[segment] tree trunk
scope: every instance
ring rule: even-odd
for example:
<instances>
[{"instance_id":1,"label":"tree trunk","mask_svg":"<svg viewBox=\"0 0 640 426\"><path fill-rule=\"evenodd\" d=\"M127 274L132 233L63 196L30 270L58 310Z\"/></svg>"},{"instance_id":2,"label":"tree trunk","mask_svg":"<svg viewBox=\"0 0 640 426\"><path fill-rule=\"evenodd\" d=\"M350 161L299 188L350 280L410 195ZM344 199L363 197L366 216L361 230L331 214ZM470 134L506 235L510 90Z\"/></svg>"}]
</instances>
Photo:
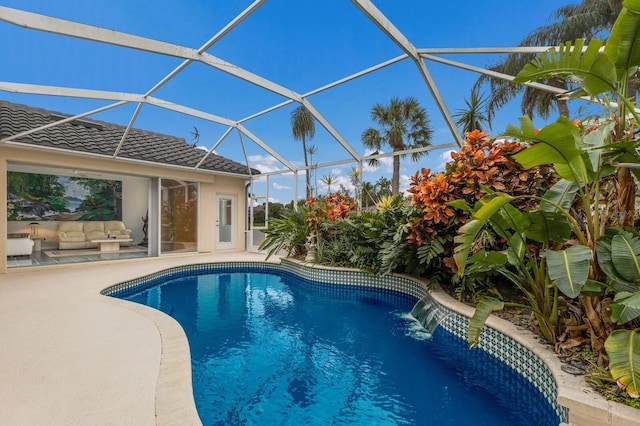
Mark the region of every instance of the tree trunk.
<instances>
[{"instance_id":1,"label":"tree trunk","mask_svg":"<svg viewBox=\"0 0 640 426\"><path fill-rule=\"evenodd\" d=\"M301 139L302 139L303 148L304 154L304 161L306 169L305 170L306 193L306 199L308 200L311 196L310 175L310 171L308 167L308 160L306 142L304 134L303 134Z\"/></svg>"},{"instance_id":2,"label":"tree trunk","mask_svg":"<svg viewBox=\"0 0 640 426\"><path fill-rule=\"evenodd\" d=\"M400 162L400 158L397 154L393 158L393 165L392 188L392 194L395 195L399 194L399 184Z\"/></svg>"},{"instance_id":3,"label":"tree trunk","mask_svg":"<svg viewBox=\"0 0 640 426\"><path fill-rule=\"evenodd\" d=\"M557 100L557 105L560 116L561 115L565 117L569 117L570 112L569 111L568 105L566 100Z\"/></svg>"},{"instance_id":4,"label":"tree trunk","mask_svg":"<svg viewBox=\"0 0 640 426\"><path fill-rule=\"evenodd\" d=\"M617 169L618 192L617 196L618 204L619 225L622 226L633 227L634 223L635 213L636 185L632 176L628 168L622 167Z\"/></svg>"}]
</instances>

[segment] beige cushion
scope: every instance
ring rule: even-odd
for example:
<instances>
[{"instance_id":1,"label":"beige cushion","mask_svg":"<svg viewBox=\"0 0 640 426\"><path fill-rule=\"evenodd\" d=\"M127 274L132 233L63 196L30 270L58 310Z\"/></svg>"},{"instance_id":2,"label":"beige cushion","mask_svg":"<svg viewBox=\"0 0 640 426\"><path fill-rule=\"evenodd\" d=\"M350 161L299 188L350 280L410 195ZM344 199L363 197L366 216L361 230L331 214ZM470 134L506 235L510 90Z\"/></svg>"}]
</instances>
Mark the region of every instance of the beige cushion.
<instances>
[{"instance_id":1,"label":"beige cushion","mask_svg":"<svg viewBox=\"0 0 640 426\"><path fill-rule=\"evenodd\" d=\"M107 221L103 223L105 232L109 232L113 235L117 236L118 235L126 235L128 236L132 231L126 228L124 223L120 221Z\"/></svg>"},{"instance_id":2,"label":"beige cushion","mask_svg":"<svg viewBox=\"0 0 640 426\"><path fill-rule=\"evenodd\" d=\"M59 239L60 241L71 242L81 242L85 241L85 236L84 232L75 232L71 231L69 232L59 233Z\"/></svg>"},{"instance_id":3,"label":"beige cushion","mask_svg":"<svg viewBox=\"0 0 640 426\"><path fill-rule=\"evenodd\" d=\"M84 231L87 235L88 234L92 232L99 232L104 233L105 231L104 222L100 221L87 221L82 223L84 223Z\"/></svg>"},{"instance_id":4,"label":"beige cushion","mask_svg":"<svg viewBox=\"0 0 640 426\"><path fill-rule=\"evenodd\" d=\"M95 240L104 239L106 238L106 234L104 232L100 231L89 231L91 232L86 232L86 239L89 240Z\"/></svg>"}]
</instances>

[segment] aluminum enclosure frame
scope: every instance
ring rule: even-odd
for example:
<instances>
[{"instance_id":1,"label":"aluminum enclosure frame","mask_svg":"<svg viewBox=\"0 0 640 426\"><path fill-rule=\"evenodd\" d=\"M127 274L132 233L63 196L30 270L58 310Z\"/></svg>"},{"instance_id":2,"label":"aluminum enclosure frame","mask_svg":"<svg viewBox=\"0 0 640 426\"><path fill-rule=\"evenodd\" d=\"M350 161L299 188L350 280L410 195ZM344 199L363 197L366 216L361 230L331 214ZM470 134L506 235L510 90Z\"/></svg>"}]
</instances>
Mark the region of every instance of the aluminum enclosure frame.
<instances>
[{"instance_id":1,"label":"aluminum enclosure frame","mask_svg":"<svg viewBox=\"0 0 640 426\"><path fill-rule=\"evenodd\" d=\"M35 31L40 31L184 59L177 67L160 80L150 85L150 89L144 93L128 93L39 85L24 83L0 82L0 90L18 93L105 100L114 102L106 106L79 114L60 121L0 140L0 144L18 144L13 140L39 130L69 121L90 116L105 110L131 103L138 104L112 157L118 159L120 151L143 106L149 105L210 121L228 127L223 135L208 152L206 159L235 129L238 133L248 167L250 166L244 147L243 136L247 137L283 165L283 169L267 173L267 175L293 172L294 176L311 169L356 162L360 171L364 162L374 159L418 152L462 146L463 142L449 110L427 66L428 61L511 81L514 77L437 56L444 54L485 54L526 52L531 53L547 51L548 47L480 48L416 48L406 36L369 0L352 0L353 4L405 53L323 86L301 94L205 52L212 46L262 6L267 0L257 0L252 3L201 46L196 49L53 17L0 6L0 20ZM362 155L348 142L308 99L315 95L407 59L413 60L417 71L424 81L451 133L453 142L424 148L374 155ZM154 97L154 93L194 62L198 62L250 83L260 88L277 94L285 98L283 102L243 118L235 120ZM317 120L348 154L348 158L307 167L298 167L245 127L243 123L296 102L306 107ZM561 89L532 82L530 86L555 93L563 93ZM294 187L294 201L298 198L297 178ZM199 170L204 159L194 168Z\"/></svg>"}]
</instances>

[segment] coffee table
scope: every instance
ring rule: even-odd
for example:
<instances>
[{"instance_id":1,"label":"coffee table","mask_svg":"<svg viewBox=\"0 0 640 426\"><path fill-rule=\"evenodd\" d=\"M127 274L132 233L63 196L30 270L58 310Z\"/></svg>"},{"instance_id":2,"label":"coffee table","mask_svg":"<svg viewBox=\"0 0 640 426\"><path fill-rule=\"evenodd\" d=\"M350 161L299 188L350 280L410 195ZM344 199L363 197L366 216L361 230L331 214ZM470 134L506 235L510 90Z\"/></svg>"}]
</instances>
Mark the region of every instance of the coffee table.
<instances>
[{"instance_id":1,"label":"coffee table","mask_svg":"<svg viewBox=\"0 0 640 426\"><path fill-rule=\"evenodd\" d=\"M132 239L100 239L98 240L91 240L91 243L97 243L99 248L100 252L118 252L120 249L120 242L132 242Z\"/></svg>"},{"instance_id":2,"label":"coffee table","mask_svg":"<svg viewBox=\"0 0 640 426\"><path fill-rule=\"evenodd\" d=\"M32 236L30 237L34 242L34 251L39 252L42 250L42 241L46 239L44 237L36 236Z\"/></svg>"}]
</instances>

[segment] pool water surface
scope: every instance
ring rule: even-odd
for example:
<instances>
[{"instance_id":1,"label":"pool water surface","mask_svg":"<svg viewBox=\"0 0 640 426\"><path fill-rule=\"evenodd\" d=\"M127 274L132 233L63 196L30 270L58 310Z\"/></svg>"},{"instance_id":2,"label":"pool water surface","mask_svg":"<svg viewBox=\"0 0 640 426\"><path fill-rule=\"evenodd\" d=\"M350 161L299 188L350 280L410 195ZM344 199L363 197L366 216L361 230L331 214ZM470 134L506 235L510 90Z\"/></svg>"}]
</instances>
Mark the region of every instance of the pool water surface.
<instances>
[{"instance_id":1,"label":"pool water surface","mask_svg":"<svg viewBox=\"0 0 640 426\"><path fill-rule=\"evenodd\" d=\"M440 328L430 337L407 315L417 301L414 297L389 290L318 283L303 279L287 272L217 272L172 279L125 298L158 309L172 316L181 324L189 340L191 353L194 394L199 415L204 425L304 424L315 425L337 424L414 425L558 425L559 419L552 407L534 386L510 368L479 349L470 350L465 342Z\"/></svg>"}]
</instances>

